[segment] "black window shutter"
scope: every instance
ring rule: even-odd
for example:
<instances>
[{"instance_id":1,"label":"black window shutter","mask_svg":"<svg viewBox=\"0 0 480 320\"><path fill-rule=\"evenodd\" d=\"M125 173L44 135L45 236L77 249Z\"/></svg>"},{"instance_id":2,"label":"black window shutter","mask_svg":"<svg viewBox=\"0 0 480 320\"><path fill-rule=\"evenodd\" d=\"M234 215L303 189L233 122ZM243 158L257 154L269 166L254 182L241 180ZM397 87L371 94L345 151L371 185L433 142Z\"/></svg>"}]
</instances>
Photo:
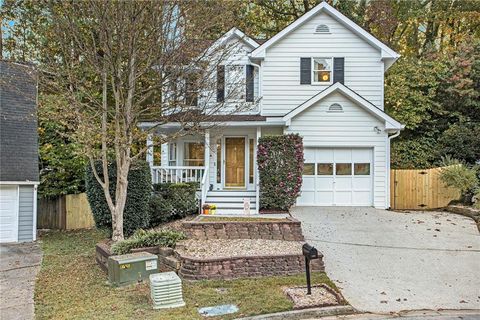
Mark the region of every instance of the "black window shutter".
<instances>
[{"instance_id":1,"label":"black window shutter","mask_svg":"<svg viewBox=\"0 0 480 320\"><path fill-rule=\"evenodd\" d=\"M311 84L311 58L300 58L300 84Z\"/></svg>"},{"instance_id":2,"label":"black window shutter","mask_svg":"<svg viewBox=\"0 0 480 320\"><path fill-rule=\"evenodd\" d=\"M192 73L188 75L186 82L186 101L185 101L187 105L192 106L197 106L198 104L198 96L197 79L197 75Z\"/></svg>"},{"instance_id":3,"label":"black window shutter","mask_svg":"<svg viewBox=\"0 0 480 320\"><path fill-rule=\"evenodd\" d=\"M246 65L246 102L253 102L254 100L254 67L251 65Z\"/></svg>"},{"instance_id":4,"label":"black window shutter","mask_svg":"<svg viewBox=\"0 0 480 320\"><path fill-rule=\"evenodd\" d=\"M217 102L224 102L225 96L225 66L221 65L218 65L217 68Z\"/></svg>"},{"instance_id":5,"label":"black window shutter","mask_svg":"<svg viewBox=\"0 0 480 320\"><path fill-rule=\"evenodd\" d=\"M333 69L333 77L334 83L339 82L343 84L344 84L344 59L343 57L341 58L334 58Z\"/></svg>"}]
</instances>

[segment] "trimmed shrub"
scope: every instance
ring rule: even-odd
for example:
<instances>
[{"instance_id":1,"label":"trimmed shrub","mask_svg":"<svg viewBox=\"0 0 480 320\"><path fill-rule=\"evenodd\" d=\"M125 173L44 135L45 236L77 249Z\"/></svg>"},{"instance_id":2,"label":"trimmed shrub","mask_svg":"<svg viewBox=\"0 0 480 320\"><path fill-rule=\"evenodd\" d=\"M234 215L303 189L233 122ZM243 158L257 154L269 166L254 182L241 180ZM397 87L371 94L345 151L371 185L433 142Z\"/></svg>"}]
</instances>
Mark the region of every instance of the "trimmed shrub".
<instances>
[{"instance_id":1,"label":"trimmed shrub","mask_svg":"<svg viewBox=\"0 0 480 320\"><path fill-rule=\"evenodd\" d=\"M473 195L475 194L476 190L479 186L479 181L477 176L478 172L477 172L476 168L470 168L461 162L457 160L446 157L442 161L445 166L442 170L440 174L440 178L447 186L456 188L461 191L462 197L462 202L469 204L472 200Z\"/></svg>"},{"instance_id":2,"label":"trimmed shrub","mask_svg":"<svg viewBox=\"0 0 480 320\"><path fill-rule=\"evenodd\" d=\"M150 169L147 162L143 161L137 161L131 165L128 176L127 198L124 211L124 234L126 237L131 235L138 229L149 227L149 215L148 206L151 195L151 176ZM112 220L111 213L108 207L103 190L94 175L89 164L86 169L86 192L95 222L97 228L112 231ZM109 163L110 193L113 199L115 198L116 178L116 163ZM98 173L103 180L103 173L101 161L95 164Z\"/></svg>"},{"instance_id":3,"label":"trimmed shrub","mask_svg":"<svg viewBox=\"0 0 480 320\"><path fill-rule=\"evenodd\" d=\"M150 200L149 206L150 216L150 225L153 226L176 219L180 219L190 214L193 214L198 211L198 202L196 198L196 191L199 184L195 182L190 183L180 183L176 184L172 183L166 183L156 184L153 186L154 192Z\"/></svg>"},{"instance_id":4,"label":"trimmed shrub","mask_svg":"<svg viewBox=\"0 0 480 320\"><path fill-rule=\"evenodd\" d=\"M257 155L258 167L260 179L260 208L264 209L281 210L287 210L294 205L298 196L299 196L302 183L302 174L304 162L302 138L297 134L289 134L278 136L269 136L260 138L258 148Z\"/></svg>"},{"instance_id":5,"label":"trimmed shrub","mask_svg":"<svg viewBox=\"0 0 480 320\"><path fill-rule=\"evenodd\" d=\"M151 230L146 231L141 229L139 229L128 239L118 242L113 245L111 249L113 254L117 255L129 253L132 249L138 248L158 246L167 247L173 248L178 241L186 238L184 234L180 232L172 230L163 230L159 231Z\"/></svg>"}]
</instances>

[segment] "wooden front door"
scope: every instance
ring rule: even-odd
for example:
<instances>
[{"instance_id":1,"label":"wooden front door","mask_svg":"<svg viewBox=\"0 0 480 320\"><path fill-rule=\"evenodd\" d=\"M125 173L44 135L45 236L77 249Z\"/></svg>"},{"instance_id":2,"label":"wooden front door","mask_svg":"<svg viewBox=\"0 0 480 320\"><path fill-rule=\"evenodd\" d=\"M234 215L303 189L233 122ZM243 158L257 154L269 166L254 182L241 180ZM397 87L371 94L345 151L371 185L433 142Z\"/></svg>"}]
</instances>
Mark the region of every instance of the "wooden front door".
<instances>
[{"instance_id":1,"label":"wooden front door","mask_svg":"<svg viewBox=\"0 0 480 320\"><path fill-rule=\"evenodd\" d=\"M241 188L245 186L245 139L244 137L225 137L225 187Z\"/></svg>"}]
</instances>

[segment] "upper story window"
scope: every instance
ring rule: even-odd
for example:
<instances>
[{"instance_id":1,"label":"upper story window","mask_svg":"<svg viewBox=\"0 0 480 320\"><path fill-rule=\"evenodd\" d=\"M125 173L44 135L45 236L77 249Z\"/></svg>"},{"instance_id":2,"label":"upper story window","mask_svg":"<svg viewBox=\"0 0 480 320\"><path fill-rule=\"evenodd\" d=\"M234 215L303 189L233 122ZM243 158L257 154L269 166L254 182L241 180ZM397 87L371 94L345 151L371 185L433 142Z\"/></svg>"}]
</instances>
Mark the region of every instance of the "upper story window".
<instances>
[{"instance_id":1,"label":"upper story window","mask_svg":"<svg viewBox=\"0 0 480 320\"><path fill-rule=\"evenodd\" d=\"M319 84L328 85L332 83L332 74L333 58L312 58L312 84Z\"/></svg>"},{"instance_id":2,"label":"upper story window","mask_svg":"<svg viewBox=\"0 0 480 320\"><path fill-rule=\"evenodd\" d=\"M328 26L324 24L320 24L315 27L315 31L313 32L318 33L330 33L330 30Z\"/></svg>"},{"instance_id":3,"label":"upper story window","mask_svg":"<svg viewBox=\"0 0 480 320\"><path fill-rule=\"evenodd\" d=\"M245 65L227 65L226 68L226 96L225 98L231 101L245 101Z\"/></svg>"}]
</instances>

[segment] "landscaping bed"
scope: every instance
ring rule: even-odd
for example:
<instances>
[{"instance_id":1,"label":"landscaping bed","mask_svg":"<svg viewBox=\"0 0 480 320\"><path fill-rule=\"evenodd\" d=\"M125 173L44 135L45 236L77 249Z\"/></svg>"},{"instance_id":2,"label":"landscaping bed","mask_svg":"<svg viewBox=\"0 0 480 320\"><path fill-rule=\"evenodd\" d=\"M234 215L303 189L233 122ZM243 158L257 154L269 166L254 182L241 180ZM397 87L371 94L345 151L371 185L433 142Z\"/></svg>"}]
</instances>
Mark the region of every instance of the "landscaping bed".
<instances>
[{"instance_id":1,"label":"landscaping bed","mask_svg":"<svg viewBox=\"0 0 480 320\"><path fill-rule=\"evenodd\" d=\"M197 217L196 219L182 223L183 230L189 239L205 240L218 239L258 239L277 240L300 241L304 241L300 221L290 217L283 219L267 219L253 218L241 221L236 219L241 218L228 218L224 220L215 220L218 218L212 218L212 220L203 220L205 217Z\"/></svg>"},{"instance_id":2,"label":"landscaping bed","mask_svg":"<svg viewBox=\"0 0 480 320\"><path fill-rule=\"evenodd\" d=\"M305 275L268 277L249 279L249 278L226 281L219 280L207 281L183 282L183 290L186 307L167 310L153 310L149 297L150 290L147 284L112 289L105 281L105 274L94 264L95 252L94 245L105 240L107 234L94 230L72 232L50 232L43 234L40 240L44 254L41 270L38 276L35 289L35 311L37 319L151 319L155 318L169 320L204 319L198 313L198 308L223 304L236 304L240 312L220 317L226 320L248 316L292 310L294 304L283 292L283 288L305 285ZM335 289L333 284L324 273L314 272L312 276L312 284L318 285L324 283Z\"/></svg>"},{"instance_id":3,"label":"landscaping bed","mask_svg":"<svg viewBox=\"0 0 480 320\"><path fill-rule=\"evenodd\" d=\"M183 241L177 245L176 255L180 262L179 274L185 279L192 280L215 279L231 279L247 277L258 277L280 275L291 275L305 273L305 261L301 251L302 243L297 241L266 240L264 239L208 240L199 241L194 239ZM319 259L313 260L310 267L315 271L324 271L323 256L320 255Z\"/></svg>"}]
</instances>

